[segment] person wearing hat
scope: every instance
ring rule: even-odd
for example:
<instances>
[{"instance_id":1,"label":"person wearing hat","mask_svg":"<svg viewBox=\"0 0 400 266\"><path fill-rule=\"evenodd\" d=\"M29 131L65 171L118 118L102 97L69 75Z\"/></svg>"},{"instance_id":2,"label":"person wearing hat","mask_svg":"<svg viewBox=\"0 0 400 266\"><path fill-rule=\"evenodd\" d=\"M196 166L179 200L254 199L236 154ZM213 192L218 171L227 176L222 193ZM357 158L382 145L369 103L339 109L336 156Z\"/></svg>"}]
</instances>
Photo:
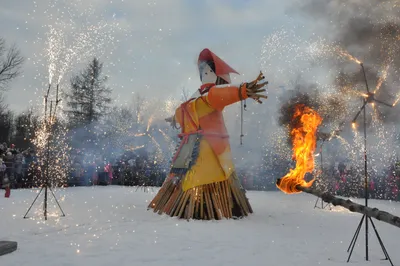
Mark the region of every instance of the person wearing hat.
<instances>
[{"instance_id":1,"label":"person wearing hat","mask_svg":"<svg viewBox=\"0 0 400 266\"><path fill-rule=\"evenodd\" d=\"M10 181L7 174L5 173L6 171L6 165L4 163L2 158L0 158L0 175L2 178L2 188L6 189L5 190L5 197L8 198L10 197L11 190L10 187Z\"/></svg>"},{"instance_id":2,"label":"person wearing hat","mask_svg":"<svg viewBox=\"0 0 400 266\"><path fill-rule=\"evenodd\" d=\"M249 83L242 83L238 85L231 84L230 73L239 73L231 67L215 54L208 49L204 49L200 54L198 60L198 66L200 78L202 84L190 98L176 109L174 116L165 119L175 127L179 124L181 132L179 136L181 141L173 157L170 172L159 191L149 205L156 212L188 219L216 219L242 217L252 213L252 209L238 178L235 171L227 132L222 112L226 106L251 98L261 103L260 98L267 98L267 96L260 94L267 82L260 83L264 78L261 72L257 79Z\"/></svg>"}]
</instances>

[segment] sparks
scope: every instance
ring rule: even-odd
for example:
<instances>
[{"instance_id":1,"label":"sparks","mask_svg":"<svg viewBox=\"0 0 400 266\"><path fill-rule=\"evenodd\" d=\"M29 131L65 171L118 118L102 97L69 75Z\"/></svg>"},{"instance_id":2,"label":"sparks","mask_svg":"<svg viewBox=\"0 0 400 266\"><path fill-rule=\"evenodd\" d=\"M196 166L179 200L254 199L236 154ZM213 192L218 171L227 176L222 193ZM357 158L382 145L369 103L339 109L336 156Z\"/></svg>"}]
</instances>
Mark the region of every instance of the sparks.
<instances>
[{"instance_id":1,"label":"sparks","mask_svg":"<svg viewBox=\"0 0 400 266\"><path fill-rule=\"evenodd\" d=\"M393 104L393 107L397 105L397 104L400 100L400 96L398 97L397 98Z\"/></svg>"},{"instance_id":2,"label":"sparks","mask_svg":"<svg viewBox=\"0 0 400 266\"><path fill-rule=\"evenodd\" d=\"M358 64L359 64L363 63L358 59L350 54L342 48L340 46L336 46L333 48L336 53L341 57L343 57L354 62Z\"/></svg>"},{"instance_id":3,"label":"sparks","mask_svg":"<svg viewBox=\"0 0 400 266\"><path fill-rule=\"evenodd\" d=\"M384 70L383 68L382 73L377 82L376 88L374 92L375 95L381 87L383 83L386 79L388 74L388 71L390 66L391 65L387 64L384 66Z\"/></svg>"},{"instance_id":4,"label":"sparks","mask_svg":"<svg viewBox=\"0 0 400 266\"><path fill-rule=\"evenodd\" d=\"M149 118L146 130L146 132L148 132L151 126L151 124L153 120L153 115Z\"/></svg>"}]
</instances>

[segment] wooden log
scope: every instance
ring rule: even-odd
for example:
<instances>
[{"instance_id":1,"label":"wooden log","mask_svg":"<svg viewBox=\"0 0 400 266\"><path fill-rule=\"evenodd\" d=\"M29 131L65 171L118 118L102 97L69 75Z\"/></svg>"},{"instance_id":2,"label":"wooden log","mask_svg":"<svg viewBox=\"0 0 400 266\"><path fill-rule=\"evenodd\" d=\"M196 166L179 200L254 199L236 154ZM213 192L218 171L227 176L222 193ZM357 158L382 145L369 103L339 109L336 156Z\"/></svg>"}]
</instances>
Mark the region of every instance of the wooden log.
<instances>
[{"instance_id":1,"label":"wooden log","mask_svg":"<svg viewBox=\"0 0 400 266\"><path fill-rule=\"evenodd\" d=\"M186 190L188 191L185 191L185 195L179 207L179 211L177 216L180 218L181 218L183 213L186 208L188 199L189 199L190 194L190 190Z\"/></svg>"},{"instance_id":2,"label":"wooden log","mask_svg":"<svg viewBox=\"0 0 400 266\"><path fill-rule=\"evenodd\" d=\"M185 203L184 218L185 219L187 219L188 221L189 217L189 212L191 204L192 196L192 190L188 190L189 197L188 198L187 202Z\"/></svg>"},{"instance_id":3,"label":"wooden log","mask_svg":"<svg viewBox=\"0 0 400 266\"><path fill-rule=\"evenodd\" d=\"M231 187L233 192L237 195L238 203L243 211L244 211L244 215L247 216L249 212L248 207L243 197L243 193L241 193L240 188L239 180L235 172L232 175L232 185Z\"/></svg>"},{"instance_id":4,"label":"wooden log","mask_svg":"<svg viewBox=\"0 0 400 266\"><path fill-rule=\"evenodd\" d=\"M162 210L162 212L166 212L164 213L169 214L173 205L176 201L181 191L179 188L175 187L172 194L170 198L165 205L165 206Z\"/></svg>"},{"instance_id":5,"label":"wooden log","mask_svg":"<svg viewBox=\"0 0 400 266\"><path fill-rule=\"evenodd\" d=\"M196 192L197 188L192 189L193 191L193 203L191 207L191 217L189 218L194 219L195 215L195 207L197 203L197 198L196 194L197 194Z\"/></svg>"},{"instance_id":6,"label":"wooden log","mask_svg":"<svg viewBox=\"0 0 400 266\"><path fill-rule=\"evenodd\" d=\"M223 215L222 213L222 209L221 204L219 200L218 194L216 192L214 188L214 184L210 184L208 185L210 189L211 196L213 200L215 208L215 212L216 210L218 220L221 220Z\"/></svg>"},{"instance_id":7,"label":"wooden log","mask_svg":"<svg viewBox=\"0 0 400 266\"><path fill-rule=\"evenodd\" d=\"M194 218L199 219L200 207L200 191L201 187L197 187L196 189L196 193L195 208Z\"/></svg>"},{"instance_id":8,"label":"wooden log","mask_svg":"<svg viewBox=\"0 0 400 266\"><path fill-rule=\"evenodd\" d=\"M204 192L206 199L206 204L208 215L208 219L214 219L214 215L213 206L209 192L208 186L205 185L204 188Z\"/></svg>"},{"instance_id":9,"label":"wooden log","mask_svg":"<svg viewBox=\"0 0 400 266\"><path fill-rule=\"evenodd\" d=\"M166 189L162 187L158 192L151 202L149 204L147 209L150 210L148 209L153 209L155 207L156 203L157 202L158 202L162 195L164 190Z\"/></svg>"},{"instance_id":10,"label":"wooden log","mask_svg":"<svg viewBox=\"0 0 400 266\"><path fill-rule=\"evenodd\" d=\"M222 218L220 219L225 218L223 205L221 195L219 194L217 189L217 185L214 183L215 184L210 184L210 185L212 188L212 193L214 194L217 201L218 207L219 205L218 209L221 217Z\"/></svg>"},{"instance_id":11,"label":"wooden log","mask_svg":"<svg viewBox=\"0 0 400 266\"><path fill-rule=\"evenodd\" d=\"M230 181L225 181L223 182L223 186L228 202L228 208L229 214L229 218L232 218L232 212L233 206L232 193L230 189L229 182Z\"/></svg>"},{"instance_id":12,"label":"wooden log","mask_svg":"<svg viewBox=\"0 0 400 266\"><path fill-rule=\"evenodd\" d=\"M173 204L171 209L168 214L172 217L178 208L179 204L180 201L182 200L184 193L180 187L176 189L180 190L179 191L179 194L177 198Z\"/></svg>"},{"instance_id":13,"label":"wooden log","mask_svg":"<svg viewBox=\"0 0 400 266\"><path fill-rule=\"evenodd\" d=\"M223 210L223 214L225 218L229 218L228 204L227 197L226 199L225 194L222 189L222 182L217 182L219 183L215 184L216 189L221 201Z\"/></svg>"},{"instance_id":14,"label":"wooden log","mask_svg":"<svg viewBox=\"0 0 400 266\"><path fill-rule=\"evenodd\" d=\"M161 203L164 198L165 195L172 184L170 182L160 189L160 190L156 196L157 200L152 201L152 202L149 206L149 207L155 209L152 211L157 212L159 207Z\"/></svg>"},{"instance_id":15,"label":"wooden log","mask_svg":"<svg viewBox=\"0 0 400 266\"><path fill-rule=\"evenodd\" d=\"M207 185L207 193L211 199L212 202L214 207L215 213L217 217L217 220L221 220L220 208L217 201L215 197L216 197L215 193L213 193L212 188L210 185Z\"/></svg>"},{"instance_id":16,"label":"wooden log","mask_svg":"<svg viewBox=\"0 0 400 266\"><path fill-rule=\"evenodd\" d=\"M162 214L162 211L164 207L170 198L171 194L172 194L174 189L174 186L171 181L171 184L169 184L165 192L162 197L156 205L154 209L154 212L157 212L157 210L159 214Z\"/></svg>"},{"instance_id":17,"label":"wooden log","mask_svg":"<svg viewBox=\"0 0 400 266\"><path fill-rule=\"evenodd\" d=\"M354 202L348 199L347 200L336 197L326 192L321 192L314 188L308 188L300 186L296 186L297 189L301 191L306 193L311 194L320 198L325 202L330 203L335 206L341 206L353 212L357 212L387 223L400 228L400 217L391 214L385 211L382 211L376 208L367 207L363 205ZM280 182L279 178L276 182Z\"/></svg>"},{"instance_id":18,"label":"wooden log","mask_svg":"<svg viewBox=\"0 0 400 266\"><path fill-rule=\"evenodd\" d=\"M190 199L188 207L188 216L187 218L188 220L193 218L194 207L195 201L195 189L190 189L191 193L190 191Z\"/></svg>"},{"instance_id":19,"label":"wooden log","mask_svg":"<svg viewBox=\"0 0 400 266\"><path fill-rule=\"evenodd\" d=\"M234 179L235 178L232 178L231 185L231 190L233 194L235 197L236 201L239 206L243 216L247 216L249 212L247 207L242 197L241 196L240 189L237 185L237 184Z\"/></svg>"},{"instance_id":20,"label":"wooden log","mask_svg":"<svg viewBox=\"0 0 400 266\"><path fill-rule=\"evenodd\" d=\"M200 190L200 219L204 219L204 199L203 195L204 195L203 191L203 187L201 187Z\"/></svg>"}]
</instances>

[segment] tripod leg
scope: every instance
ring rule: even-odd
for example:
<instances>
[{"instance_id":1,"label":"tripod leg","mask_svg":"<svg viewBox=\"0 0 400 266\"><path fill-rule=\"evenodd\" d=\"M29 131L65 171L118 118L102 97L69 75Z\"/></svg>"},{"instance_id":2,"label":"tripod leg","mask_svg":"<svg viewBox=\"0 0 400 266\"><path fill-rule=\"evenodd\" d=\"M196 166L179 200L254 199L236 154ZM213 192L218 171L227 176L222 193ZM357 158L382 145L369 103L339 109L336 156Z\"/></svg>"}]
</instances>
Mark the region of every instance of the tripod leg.
<instances>
[{"instance_id":1,"label":"tripod leg","mask_svg":"<svg viewBox=\"0 0 400 266\"><path fill-rule=\"evenodd\" d=\"M379 234L371 217L368 217L372 225L376 235L379 243L385 256L385 260L389 260L390 264L392 265L390 266L393 266L393 264L389 255L387 251Z\"/></svg>"},{"instance_id":2,"label":"tripod leg","mask_svg":"<svg viewBox=\"0 0 400 266\"><path fill-rule=\"evenodd\" d=\"M62 216L65 217L65 214L62 209L53 191L51 187L49 187L49 189L51 192L58 206L62 213Z\"/></svg>"},{"instance_id":3,"label":"tripod leg","mask_svg":"<svg viewBox=\"0 0 400 266\"><path fill-rule=\"evenodd\" d=\"M37 195L29 208L23 218L25 218L23 219L27 218L27 215L33 206L37 199L41 193L43 189L43 186Z\"/></svg>"},{"instance_id":4,"label":"tripod leg","mask_svg":"<svg viewBox=\"0 0 400 266\"><path fill-rule=\"evenodd\" d=\"M332 210L330 203L328 203L324 206L324 210L326 207L329 207L329 210Z\"/></svg>"},{"instance_id":5,"label":"tripod leg","mask_svg":"<svg viewBox=\"0 0 400 266\"><path fill-rule=\"evenodd\" d=\"M364 214L359 224L353 237L349 247L347 251L348 253L350 249L350 253L347 261L348 263L350 259L356 243L358 236L360 232L363 221L364 221L365 216Z\"/></svg>"},{"instance_id":6,"label":"tripod leg","mask_svg":"<svg viewBox=\"0 0 400 266\"><path fill-rule=\"evenodd\" d=\"M317 206L317 202L318 204L319 196L316 200L314 207L315 209Z\"/></svg>"}]
</instances>

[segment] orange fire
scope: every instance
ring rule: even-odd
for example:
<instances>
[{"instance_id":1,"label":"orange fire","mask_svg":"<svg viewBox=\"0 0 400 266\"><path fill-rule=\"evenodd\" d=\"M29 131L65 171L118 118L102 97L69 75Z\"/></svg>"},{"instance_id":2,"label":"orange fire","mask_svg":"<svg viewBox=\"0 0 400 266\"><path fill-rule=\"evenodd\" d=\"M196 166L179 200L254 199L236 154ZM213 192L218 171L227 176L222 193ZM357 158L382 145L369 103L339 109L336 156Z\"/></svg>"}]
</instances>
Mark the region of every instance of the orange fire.
<instances>
[{"instance_id":1,"label":"orange fire","mask_svg":"<svg viewBox=\"0 0 400 266\"><path fill-rule=\"evenodd\" d=\"M322 119L317 112L303 104L299 104L295 106L295 111L293 119L299 121L292 130L291 133L293 148L293 158L296 162L296 166L295 169L290 169L289 173L278 181L277 187L282 191L288 194L301 193L295 186L311 187L315 178L308 182L304 178L306 173L311 173L314 168L314 157L313 155L316 148L316 144L317 140L316 136L317 128L322 123Z\"/></svg>"}]
</instances>

